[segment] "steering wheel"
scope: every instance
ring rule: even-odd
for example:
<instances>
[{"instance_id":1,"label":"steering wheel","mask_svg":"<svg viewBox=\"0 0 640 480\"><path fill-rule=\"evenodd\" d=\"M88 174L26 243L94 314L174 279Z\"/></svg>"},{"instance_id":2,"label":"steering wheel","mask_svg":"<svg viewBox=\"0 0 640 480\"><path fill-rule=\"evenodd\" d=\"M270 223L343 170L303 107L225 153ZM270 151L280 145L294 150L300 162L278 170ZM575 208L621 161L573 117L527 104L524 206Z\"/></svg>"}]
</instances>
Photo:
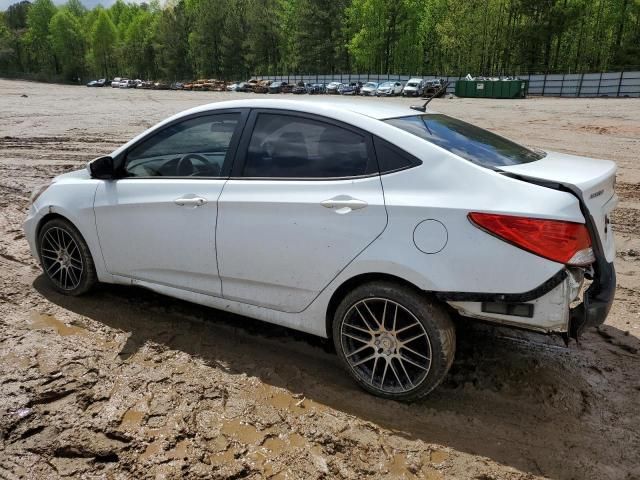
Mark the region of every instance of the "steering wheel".
<instances>
[{"instance_id":1,"label":"steering wheel","mask_svg":"<svg viewBox=\"0 0 640 480\"><path fill-rule=\"evenodd\" d=\"M176 170L177 176L194 176L197 172L195 171L192 159L202 161L205 165L209 163L208 159L202 155L195 153L188 153L181 158L178 162L176 166Z\"/></svg>"}]
</instances>

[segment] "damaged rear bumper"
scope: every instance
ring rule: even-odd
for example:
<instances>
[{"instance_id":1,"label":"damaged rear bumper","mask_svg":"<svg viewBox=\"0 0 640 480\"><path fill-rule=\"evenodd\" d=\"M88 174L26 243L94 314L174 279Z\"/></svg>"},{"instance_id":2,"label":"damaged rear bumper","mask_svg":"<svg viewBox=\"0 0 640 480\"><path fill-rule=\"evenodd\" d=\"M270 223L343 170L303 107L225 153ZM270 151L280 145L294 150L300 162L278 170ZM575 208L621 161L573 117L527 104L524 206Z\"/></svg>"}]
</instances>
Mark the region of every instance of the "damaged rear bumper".
<instances>
[{"instance_id":1,"label":"damaged rear bumper","mask_svg":"<svg viewBox=\"0 0 640 480\"><path fill-rule=\"evenodd\" d=\"M570 310L569 327L568 332L570 337L577 339L587 327L593 327L601 325L605 320L610 310L614 299L616 287L616 278L615 269L613 263L600 262L593 282L586 291L583 298L583 302Z\"/></svg>"}]
</instances>

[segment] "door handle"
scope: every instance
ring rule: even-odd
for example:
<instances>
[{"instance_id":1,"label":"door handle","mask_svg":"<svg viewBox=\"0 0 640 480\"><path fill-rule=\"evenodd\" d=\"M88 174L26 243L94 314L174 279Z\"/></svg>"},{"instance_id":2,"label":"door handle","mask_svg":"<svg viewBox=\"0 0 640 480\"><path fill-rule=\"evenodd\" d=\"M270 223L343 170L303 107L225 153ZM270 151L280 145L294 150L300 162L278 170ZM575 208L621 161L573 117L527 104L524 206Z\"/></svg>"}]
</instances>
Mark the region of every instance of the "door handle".
<instances>
[{"instance_id":1,"label":"door handle","mask_svg":"<svg viewBox=\"0 0 640 480\"><path fill-rule=\"evenodd\" d=\"M174 203L179 206L186 206L197 207L203 205L207 203L207 199L200 197L185 197L174 200Z\"/></svg>"},{"instance_id":2,"label":"door handle","mask_svg":"<svg viewBox=\"0 0 640 480\"><path fill-rule=\"evenodd\" d=\"M354 198L349 196L344 195L341 195L325 200L319 203L326 208L333 209L336 213L341 214L345 214L355 210L361 209L367 207L368 203L365 201Z\"/></svg>"}]
</instances>

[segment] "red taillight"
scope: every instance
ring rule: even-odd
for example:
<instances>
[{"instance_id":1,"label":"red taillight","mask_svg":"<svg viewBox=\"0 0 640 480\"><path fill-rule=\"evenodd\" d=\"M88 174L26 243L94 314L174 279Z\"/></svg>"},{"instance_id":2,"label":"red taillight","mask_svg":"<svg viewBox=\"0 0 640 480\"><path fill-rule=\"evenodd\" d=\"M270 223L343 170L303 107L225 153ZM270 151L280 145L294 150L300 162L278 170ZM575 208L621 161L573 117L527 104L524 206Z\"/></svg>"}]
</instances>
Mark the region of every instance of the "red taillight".
<instances>
[{"instance_id":1,"label":"red taillight","mask_svg":"<svg viewBox=\"0 0 640 480\"><path fill-rule=\"evenodd\" d=\"M578 265L588 265L595 260L593 255L589 233L585 225L579 223L495 214L471 212L468 216L472 223L491 234L520 248L553 261L565 264Z\"/></svg>"}]
</instances>

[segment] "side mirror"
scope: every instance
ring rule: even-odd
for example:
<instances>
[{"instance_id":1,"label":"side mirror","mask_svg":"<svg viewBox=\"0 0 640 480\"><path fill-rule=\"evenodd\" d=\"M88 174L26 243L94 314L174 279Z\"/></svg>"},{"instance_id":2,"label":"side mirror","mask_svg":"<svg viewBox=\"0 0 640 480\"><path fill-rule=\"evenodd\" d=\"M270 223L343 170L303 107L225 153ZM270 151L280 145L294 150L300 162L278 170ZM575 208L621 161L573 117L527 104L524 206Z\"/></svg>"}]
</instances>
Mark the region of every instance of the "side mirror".
<instances>
[{"instance_id":1,"label":"side mirror","mask_svg":"<svg viewBox=\"0 0 640 480\"><path fill-rule=\"evenodd\" d=\"M99 157L93 160L88 163L87 168L90 174L91 178L100 179L110 180L115 178L115 172L113 158L110 156L102 156L104 157Z\"/></svg>"}]
</instances>

